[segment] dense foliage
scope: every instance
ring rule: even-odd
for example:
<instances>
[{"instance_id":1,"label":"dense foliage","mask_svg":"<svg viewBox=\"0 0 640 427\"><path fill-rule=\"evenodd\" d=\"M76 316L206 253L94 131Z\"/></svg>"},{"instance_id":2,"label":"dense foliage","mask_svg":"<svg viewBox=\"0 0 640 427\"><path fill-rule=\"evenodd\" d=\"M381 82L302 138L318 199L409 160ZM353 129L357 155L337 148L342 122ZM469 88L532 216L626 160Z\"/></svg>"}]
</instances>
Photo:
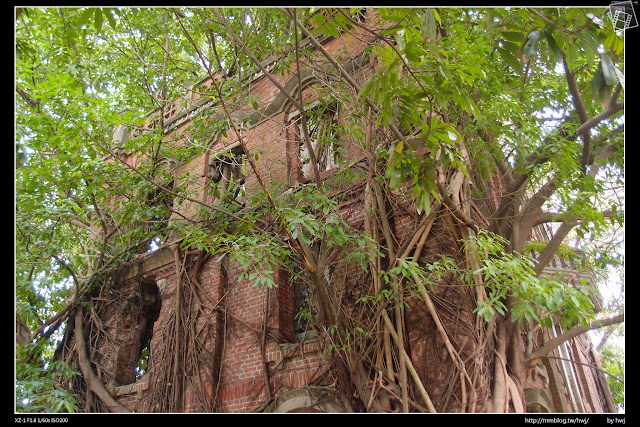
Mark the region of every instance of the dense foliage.
<instances>
[{"instance_id":1,"label":"dense foliage","mask_svg":"<svg viewBox=\"0 0 640 427\"><path fill-rule=\"evenodd\" d=\"M77 399L55 381L75 375L62 361L54 361L54 346L70 313L117 266L170 239L180 240L182 249L196 248L213 254L230 252L257 286L273 286L273 278L252 270L268 271L297 257L310 258L308 248L342 251L347 260L372 270L385 284L379 294L361 299L374 305L383 296L392 301L396 284L407 280L420 294L445 271L454 272L472 286L480 279L488 292L474 312L488 323L502 317L524 328L531 322L549 327L555 318L568 330L577 325L588 326L595 318L586 291L538 277L542 269L566 242L583 253L584 267L600 272L621 270L624 262L624 76L624 34L613 30L606 9L553 8L545 9L377 9L380 20L366 25L357 20L357 10L331 9L317 15L312 8L293 11L265 8L245 9L179 8L17 8L16 13L16 86L15 255L16 328L27 327L32 336L18 347L16 363L16 409L36 412L77 411ZM473 255L464 269L444 256L440 264L419 265L401 257L387 270L375 271L374 257L393 257L393 247L379 248L370 234L354 231L337 214L337 202L312 182L294 195L282 195L281 183L271 183L250 198L254 209L241 211L230 201L211 206L200 202L201 221L167 221L184 201L195 199L187 177L177 178L165 158L183 164L203 153L212 134L232 132L230 117L214 117L205 112L193 121L189 145L178 146L164 139L163 123L118 147L113 134L119 125L141 129L150 110L165 112L173 99L185 95L194 83L215 72L240 77L258 61L275 55L283 59L272 73L311 55L309 48L297 49L299 39L313 26L312 34L372 37L380 42L369 50L380 66L361 88L337 72L332 94L337 103L350 101L350 93L357 93L360 117L371 116L389 138L377 141L367 138L366 120L340 130L362 138L379 175L370 184L384 193L406 189L416 198L417 211L426 215L446 203L473 232L461 244ZM480 202L487 194L483 185L498 169L505 179L506 195L484 229L460 211L467 201L454 198L462 193ZM246 87L229 78L220 87L203 93L233 109L246 97ZM525 255L532 227L549 224L549 243L535 246L535 255ZM622 352L605 351L605 369L618 378L623 377ZM353 325L345 332L328 309L325 318L327 330L350 338L363 328ZM145 154L136 163L114 160L118 149ZM457 187L441 180L446 172L461 179ZM623 298L608 315L623 313ZM624 395L624 387L611 383L615 396ZM278 225L277 230L262 223L267 216ZM315 269L327 259L312 259ZM416 154L424 146L430 155Z\"/></svg>"}]
</instances>

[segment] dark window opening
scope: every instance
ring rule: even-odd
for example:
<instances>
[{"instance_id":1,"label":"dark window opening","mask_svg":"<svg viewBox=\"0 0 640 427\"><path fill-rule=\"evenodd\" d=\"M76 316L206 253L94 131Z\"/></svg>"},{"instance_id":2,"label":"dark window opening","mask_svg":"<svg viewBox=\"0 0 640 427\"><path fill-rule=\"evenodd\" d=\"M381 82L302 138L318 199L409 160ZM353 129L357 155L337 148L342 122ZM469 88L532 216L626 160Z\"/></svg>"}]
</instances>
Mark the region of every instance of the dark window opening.
<instances>
[{"instance_id":1,"label":"dark window opening","mask_svg":"<svg viewBox=\"0 0 640 427\"><path fill-rule=\"evenodd\" d=\"M208 186L208 191L216 200L230 202L235 202L241 205L245 204L245 183L246 177L245 170L244 155L239 149L217 156L211 160L208 166L208 175L209 179Z\"/></svg>"},{"instance_id":2,"label":"dark window opening","mask_svg":"<svg viewBox=\"0 0 640 427\"><path fill-rule=\"evenodd\" d=\"M307 281L301 278L296 285L294 289L294 342L300 342L317 337L314 325L314 320L318 313L316 300L312 288Z\"/></svg>"},{"instance_id":3,"label":"dark window opening","mask_svg":"<svg viewBox=\"0 0 640 427\"><path fill-rule=\"evenodd\" d=\"M142 281L140 287L140 297L142 309L141 314L141 320L139 326L141 330L140 339L140 344L137 359L133 367L134 375L134 382L139 380L145 374L148 369L149 358L151 353L151 343L155 321L159 318L161 303L160 292L154 281Z\"/></svg>"},{"instance_id":4,"label":"dark window opening","mask_svg":"<svg viewBox=\"0 0 640 427\"><path fill-rule=\"evenodd\" d=\"M306 332L310 329L313 319L310 301L310 294L307 285L303 282L298 285L295 295L294 308L294 342L301 342L304 338Z\"/></svg>"}]
</instances>

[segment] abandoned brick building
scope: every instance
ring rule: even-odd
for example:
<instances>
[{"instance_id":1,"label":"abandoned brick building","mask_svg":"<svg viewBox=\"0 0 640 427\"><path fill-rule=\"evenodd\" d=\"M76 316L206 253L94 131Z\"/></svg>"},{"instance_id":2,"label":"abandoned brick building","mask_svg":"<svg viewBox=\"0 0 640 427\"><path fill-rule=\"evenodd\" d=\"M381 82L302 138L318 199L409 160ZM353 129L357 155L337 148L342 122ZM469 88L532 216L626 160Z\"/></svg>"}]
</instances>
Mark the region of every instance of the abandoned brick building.
<instances>
[{"instance_id":1,"label":"abandoned brick building","mask_svg":"<svg viewBox=\"0 0 640 427\"><path fill-rule=\"evenodd\" d=\"M212 256L202 260L190 259L191 265L201 261L198 278L201 300L191 302L200 316L197 324L203 330L205 323L211 326L199 339L208 363L199 365L200 372L189 372L179 411L187 412L347 412L349 403L324 392L328 387L326 353L328 346L319 333L307 331L296 316L302 291L286 270L272 272L276 287L256 287L227 256ZM175 254L169 247L162 246L141 255L117 274L114 290L120 296L102 327L112 337L99 349L101 369L114 373L114 379L107 388L119 403L134 412L159 411L150 405L150 396L161 387L171 388L170 373L158 371L162 357L168 357L167 324L176 313L175 299L182 279L177 275ZM250 96L258 106L234 112L251 152L261 153L256 163L263 179L268 182L289 182L291 191L311 178L309 155L299 138L299 115L288 98L257 68L245 75ZM601 372L589 367L600 366L599 357L588 337L581 335L554 350L555 358L547 358L535 368L525 388L527 412L616 412L608 386ZM175 165L175 176L198 176L198 182L193 184L194 198L210 203L216 200L209 186L224 179L230 184L223 190L239 192L239 198L258 189L257 177L245 164L235 133L229 132L212 139L209 150L188 163ZM409 355L416 369L426 380L428 390L434 397L449 381L446 355L442 355L442 346L429 330L430 321L423 307L409 301L407 308L407 335ZM362 227L364 207L362 182L341 180L346 165L354 169L364 156L360 144L341 141L342 152L339 158L331 145L316 153L320 175L340 198L340 211L345 219L356 227ZM330 130L333 123L343 123L345 114L326 101L321 82L331 78L330 65L318 55L317 68L303 70L298 78L294 65L272 75L286 91L295 94L301 85L308 109L322 105L324 113L313 126ZM166 138L184 142L189 138L186 130L193 118L206 111L219 111L218 100L199 94L212 86L209 77L195 83L189 96L175 101L163 116ZM355 81L363 83L377 67L375 59L366 53L371 42L363 38L318 36L323 48L337 58ZM399 202L390 213L398 236L413 233L408 227L416 209L399 197ZM550 274L567 274L567 280L592 279L587 273L571 274L576 268L567 261L557 258L548 269ZM452 244L451 237L436 231L440 225L435 223L435 237L428 238L426 256L434 256ZM466 306L470 304L462 287L452 287L442 291L441 297L453 305ZM332 281L348 291L357 272L340 270L337 265L330 273ZM192 218L199 212L197 203L186 201L175 208L185 217ZM136 136L123 127L114 131L114 138L121 143ZM265 369L274 399L265 407ZM451 334L462 340L467 333L453 322L449 324ZM501 194L500 179L491 180L496 207ZM280 57L261 61L267 72L277 68ZM146 371L140 376L136 370L141 358L146 358ZM156 111L148 116L148 128L158 119ZM266 312L269 335L260 330ZM132 163L136 160L123 150L119 154ZM561 332L553 327L545 332L550 337ZM311 47L309 39L301 39L301 46ZM471 316L471 309L459 315Z\"/></svg>"}]
</instances>

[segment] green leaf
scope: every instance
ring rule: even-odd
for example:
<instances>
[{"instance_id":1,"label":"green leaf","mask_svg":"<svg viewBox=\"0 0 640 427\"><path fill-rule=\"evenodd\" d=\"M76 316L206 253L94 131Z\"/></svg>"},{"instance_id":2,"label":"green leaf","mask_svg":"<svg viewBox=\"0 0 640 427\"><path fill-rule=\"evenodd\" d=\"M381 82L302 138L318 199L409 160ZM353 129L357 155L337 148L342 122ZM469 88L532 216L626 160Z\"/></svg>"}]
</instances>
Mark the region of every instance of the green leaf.
<instances>
[{"instance_id":1,"label":"green leaf","mask_svg":"<svg viewBox=\"0 0 640 427\"><path fill-rule=\"evenodd\" d=\"M307 244L311 244L312 239L311 238L308 233L307 233L303 230L302 231L301 229L300 236L303 242Z\"/></svg>"},{"instance_id":2,"label":"green leaf","mask_svg":"<svg viewBox=\"0 0 640 427\"><path fill-rule=\"evenodd\" d=\"M69 413L74 413L75 411L75 409L73 405L68 401L64 401L65 408L66 408Z\"/></svg>"},{"instance_id":3,"label":"green leaf","mask_svg":"<svg viewBox=\"0 0 640 427\"><path fill-rule=\"evenodd\" d=\"M405 40L404 33L402 32L398 32L394 34L394 37L399 50L402 51L404 51L405 47Z\"/></svg>"},{"instance_id":4,"label":"green leaf","mask_svg":"<svg viewBox=\"0 0 640 427\"><path fill-rule=\"evenodd\" d=\"M491 322L493 315L493 310L489 307L487 307L484 312L483 314L486 322Z\"/></svg>"},{"instance_id":5,"label":"green leaf","mask_svg":"<svg viewBox=\"0 0 640 427\"><path fill-rule=\"evenodd\" d=\"M391 174L390 179L390 184L391 188L395 189L399 189L401 187L403 180L403 176L402 171L400 167L394 167L387 170L389 170Z\"/></svg>"},{"instance_id":6,"label":"green leaf","mask_svg":"<svg viewBox=\"0 0 640 427\"><path fill-rule=\"evenodd\" d=\"M403 52L406 56L409 61L414 62L420 62L421 58L421 54L422 56L424 54L424 50L416 44L414 43L410 43L412 44L407 45Z\"/></svg>"},{"instance_id":7,"label":"green leaf","mask_svg":"<svg viewBox=\"0 0 640 427\"><path fill-rule=\"evenodd\" d=\"M527 63L536 56L537 52L537 47L541 33L537 30L533 30L529 35L525 44L522 54L522 58L523 62Z\"/></svg>"},{"instance_id":8,"label":"green leaf","mask_svg":"<svg viewBox=\"0 0 640 427\"><path fill-rule=\"evenodd\" d=\"M327 21L327 23L322 27L323 31L323 32L327 32L334 38L339 38L340 33L337 27L330 22L332 21Z\"/></svg>"},{"instance_id":9,"label":"green leaf","mask_svg":"<svg viewBox=\"0 0 640 427\"><path fill-rule=\"evenodd\" d=\"M593 67L595 59L597 55L597 48L593 47L591 42L585 38L582 34L578 34L579 39L582 41L582 46L584 50L585 54L585 58L589 67Z\"/></svg>"},{"instance_id":10,"label":"green leaf","mask_svg":"<svg viewBox=\"0 0 640 427\"><path fill-rule=\"evenodd\" d=\"M95 8L95 20L94 25L97 33L101 33L103 19L102 12L101 8Z\"/></svg>"},{"instance_id":11,"label":"green leaf","mask_svg":"<svg viewBox=\"0 0 640 427\"><path fill-rule=\"evenodd\" d=\"M437 30L436 23L436 18L434 12L432 8L426 8L425 11L424 22L422 30L422 34L424 43L426 43L429 41L436 41L436 34Z\"/></svg>"},{"instance_id":12,"label":"green leaf","mask_svg":"<svg viewBox=\"0 0 640 427\"><path fill-rule=\"evenodd\" d=\"M76 28L81 28L88 20L91 15L95 13L94 8L87 8L82 14L78 20L76 24Z\"/></svg>"},{"instance_id":13,"label":"green leaf","mask_svg":"<svg viewBox=\"0 0 640 427\"><path fill-rule=\"evenodd\" d=\"M519 74L523 73L522 72L522 66L521 62L516 59L510 52L503 48L498 48L498 52L500 56L513 70Z\"/></svg>"},{"instance_id":14,"label":"green leaf","mask_svg":"<svg viewBox=\"0 0 640 427\"><path fill-rule=\"evenodd\" d=\"M505 39L512 42L518 43L522 43L525 36L522 32L510 31L506 31L501 33L504 38Z\"/></svg>"},{"instance_id":15,"label":"green leaf","mask_svg":"<svg viewBox=\"0 0 640 427\"><path fill-rule=\"evenodd\" d=\"M314 15L311 19L311 24L315 26L321 26L327 21L327 17L323 14L319 14L321 13Z\"/></svg>"},{"instance_id":16,"label":"green leaf","mask_svg":"<svg viewBox=\"0 0 640 427\"><path fill-rule=\"evenodd\" d=\"M596 100L602 86L604 86L604 79L602 67L602 63L600 63L597 68L592 80L591 85L592 83L592 97L595 101Z\"/></svg>"},{"instance_id":17,"label":"green leaf","mask_svg":"<svg viewBox=\"0 0 640 427\"><path fill-rule=\"evenodd\" d=\"M522 57L523 52L526 45L528 41L528 34L527 36L523 38L517 51L515 54L516 59L520 60Z\"/></svg>"},{"instance_id":18,"label":"green leaf","mask_svg":"<svg viewBox=\"0 0 640 427\"><path fill-rule=\"evenodd\" d=\"M617 79L614 65L612 61L609 56L605 53L600 54L602 70L604 81L607 85L613 85L616 83Z\"/></svg>"},{"instance_id":19,"label":"green leaf","mask_svg":"<svg viewBox=\"0 0 640 427\"><path fill-rule=\"evenodd\" d=\"M114 31L116 28L116 23L115 19L112 14L114 10L115 9L110 9L103 15L105 15L109 23L109 25Z\"/></svg>"},{"instance_id":20,"label":"green leaf","mask_svg":"<svg viewBox=\"0 0 640 427\"><path fill-rule=\"evenodd\" d=\"M578 58L578 46L576 42L570 41L569 43L568 41L568 46L566 58L569 69L574 69Z\"/></svg>"},{"instance_id":21,"label":"green leaf","mask_svg":"<svg viewBox=\"0 0 640 427\"><path fill-rule=\"evenodd\" d=\"M499 23L495 21L496 13L494 9L488 9L486 13L486 29L489 30L495 27Z\"/></svg>"},{"instance_id":22,"label":"green leaf","mask_svg":"<svg viewBox=\"0 0 640 427\"><path fill-rule=\"evenodd\" d=\"M563 52L557 44L550 30L545 28L543 31L543 33L548 44L550 49L556 57L559 60L563 60L561 59L565 56Z\"/></svg>"},{"instance_id":23,"label":"green leaf","mask_svg":"<svg viewBox=\"0 0 640 427\"><path fill-rule=\"evenodd\" d=\"M430 210L430 196L428 192L424 191L420 193L416 207L418 214L422 214L422 212L428 213Z\"/></svg>"},{"instance_id":24,"label":"green leaf","mask_svg":"<svg viewBox=\"0 0 640 427\"><path fill-rule=\"evenodd\" d=\"M462 97L463 101L466 105L466 106L465 110L473 115L476 120L481 120L482 118L480 111L474 101L469 97Z\"/></svg>"},{"instance_id":25,"label":"green leaf","mask_svg":"<svg viewBox=\"0 0 640 427\"><path fill-rule=\"evenodd\" d=\"M442 25L441 18L439 13L436 8L432 9L435 19L438 21L439 25Z\"/></svg>"},{"instance_id":26,"label":"green leaf","mask_svg":"<svg viewBox=\"0 0 640 427\"><path fill-rule=\"evenodd\" d=\"M601 105L605 107L608 106L611 96L611 94L612 86L606 85L606 84L601 86L599 91L598 94L598 100Z\"/></svg>"},{"instance_id":27,"label":"green leaf","mask_svg":"<svg viewBox=\"0 0 640 427\"><path fill-rule=\"evenodd\" d=\"M624 89L625 86L624 81L624 74L616 67L615 66L615 71L619 81L620 81L622 88Z\"/></svg>"}]
</instances>

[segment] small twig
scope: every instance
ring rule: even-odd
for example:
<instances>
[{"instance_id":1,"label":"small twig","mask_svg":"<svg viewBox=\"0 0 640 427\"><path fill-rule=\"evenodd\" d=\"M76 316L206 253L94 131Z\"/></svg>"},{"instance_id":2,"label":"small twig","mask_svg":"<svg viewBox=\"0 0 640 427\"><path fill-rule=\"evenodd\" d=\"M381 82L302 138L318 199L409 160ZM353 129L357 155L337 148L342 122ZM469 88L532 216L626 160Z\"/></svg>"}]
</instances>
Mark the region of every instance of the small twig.
<instances>
[{"instance_id":1,"label":"small twig","mask_svg":"<svg viewBox=\"0 0 640 427\"><path fill-rule=\"evenodd\" d=\"M602 369L596 367L596 366L586 363L581 362L571 359L554 356L552 356L546 355L548 356L543 356L544 358L555 359L566 361L570 361L569 362L586 366L592 369L603 373L613 378L617 381L624 383L624 379L617 376L609 373Z\"/></svg>"}]
</instances>

